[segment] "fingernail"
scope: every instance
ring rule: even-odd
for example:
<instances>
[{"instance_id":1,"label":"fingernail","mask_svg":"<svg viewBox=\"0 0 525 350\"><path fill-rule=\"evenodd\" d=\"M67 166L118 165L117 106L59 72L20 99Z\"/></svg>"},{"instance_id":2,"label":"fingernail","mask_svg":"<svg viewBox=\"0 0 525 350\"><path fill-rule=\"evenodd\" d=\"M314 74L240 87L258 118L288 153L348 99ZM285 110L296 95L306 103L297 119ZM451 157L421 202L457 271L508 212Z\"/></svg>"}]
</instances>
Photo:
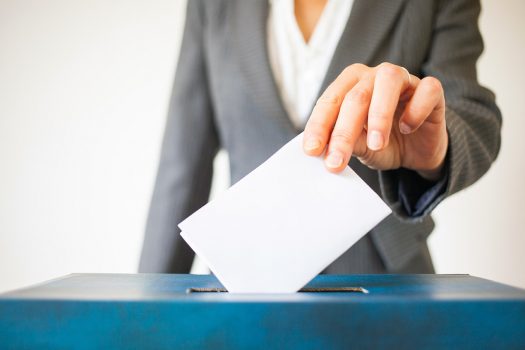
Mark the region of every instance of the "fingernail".
<instances>
[{"instance_id":1,"label":"fingernail","mask_svg":"<svg viewBox=\"0 0 525 350\"><path fill-rule=\"evenodd\" d=\"M373 130L375 131L370 131L368 135L368 147L373 150L378 150L382 148L384 142L382 134L378 131Z\"/></svg>"},{"instance_id":2,"label":"fingernail","mask_svg":"<svg viewBox=\"0 0 525 350\"><path fill-rule=\"evenodd\" d=\"M407 124L403 122L400 122L399 127L401 133L404 134L409 134L411 131L411 127Z\"/></svg>"},{"instance_id":3,"label":"fingernail","mask_svg":"<svg viewBox=\"0 0 525 350\"><path fill-rule=\"evenodd\" d=\"M327 157L325 162L326 164L329 168L336 168L340 167L343 163L343 159L342 155L338 152L331 152Z\"/></svg>"},{"instance_id":4,"label":"fingernail","mask_svg":"<svg viewBox=\"0 0 525 350\"><path fill-rule=\"evenodd\" d=\"M310 139L306 141L304 146L305 150L310 151L315 150L319 148L321 144L319 140L315 139Z\"/></svg>"}]
</instances>

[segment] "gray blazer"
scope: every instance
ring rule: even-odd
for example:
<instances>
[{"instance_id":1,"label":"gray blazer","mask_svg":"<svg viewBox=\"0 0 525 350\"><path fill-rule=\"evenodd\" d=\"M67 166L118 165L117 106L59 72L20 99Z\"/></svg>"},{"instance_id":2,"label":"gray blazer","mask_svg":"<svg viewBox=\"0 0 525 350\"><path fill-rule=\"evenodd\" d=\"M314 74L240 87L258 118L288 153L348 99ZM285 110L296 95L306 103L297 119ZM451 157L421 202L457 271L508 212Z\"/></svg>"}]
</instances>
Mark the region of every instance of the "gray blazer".
<instances>
[{"instance_id":1,"label":"gray blazer","mask_svg":"<svg viewBox=\"0 0 525 350\"><path fill-rule=\"evenodd\" d=\"M266 44L267 0L189 0L185 30L174 85L155 187L146 228L145 239L139 268L140 272L189 272L194 254L180 237L177 224L207 202L211 183L213 158L222 146L229 154L232 184L246 175L301 131L293 126L284 108L270 68ZM498 154L500 143L501 116L492 93L477 83L476 62L484 48L477 24L480 8L477 0L355 0L352 11L319 93L348 65L359 62L371 66L386 61L403 66L416 75L437 77L444 87L447 105L446 116L450 142L447 156L448 180L445 193L434 201L420 217L408 217L400 202L398 194L398 171L373 171L352 158L350 165L388 204L394 212L325 271L338 273L411 272L434 272L425 242L434 225L429 213L444 198L472 184L486 172Z\"/></svg>"}]
</instances>

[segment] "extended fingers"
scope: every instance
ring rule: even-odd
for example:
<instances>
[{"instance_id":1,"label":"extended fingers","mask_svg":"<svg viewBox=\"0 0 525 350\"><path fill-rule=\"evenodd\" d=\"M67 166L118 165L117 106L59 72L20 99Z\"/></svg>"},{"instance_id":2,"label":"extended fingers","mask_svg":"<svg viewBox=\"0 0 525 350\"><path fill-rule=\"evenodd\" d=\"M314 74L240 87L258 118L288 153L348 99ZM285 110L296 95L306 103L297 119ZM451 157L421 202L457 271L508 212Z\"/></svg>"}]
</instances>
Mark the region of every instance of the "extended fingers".
<instances>
[{"instance_id":1,"label":"extended fingers","mask_svg":"<svg viewBox=\"0 0 525 350\"><path fill-rule=\"evenodd\" d=\"M426 77L421 80L414 93L407 105L404 112L399 121L399 128L402 134L408 134L417 130L425 121L434 122L440 122L440 120L433 120L433 118L438 118L440 114L431 113L435 110L440 108L444 108L444 94L443 89L440 83L436 78L430 77Z\"/></svg>"},{"instance_id":2,"label":"extended fingers","mask_svg":"<svg viewBox=\"0 0 525 350\"><path fill-rule=\"evenodd\" d=\"M331 134L325 163L327 168L332 171L337 172L341 171L348 163L352 155L355 144L362 133L367 116L371 98L373 85L373 79L371 75L363 77L345 96L339 112L335 126Z\"/></svg>"},{"instance_id":3,"label":"extended fingers","mask_svg":"<svg viewBox=\"0 0 525 350\"><path fill-rule=\"evenodd\" d=\"M382 150L388 145L394 117L400 102L404 106L408 102L399 127L404 132L418 127L424 120L421 116L427 111L425 117L438 106L436 100L430 101L424 96L430 93L435 97L440 95L443 100L442 88L431 79L427 79L422 86L419 79L400 66L384 63L373 69L362 65L354 65L347 67L325 91L317 102L306 126L303 139L303 150L309 155L320 156L326 148L325 164L330 171L339 172L345 167L352 155L357 153L364 155Z\"/></svg>"},{"instance_id":4,"label":"extended fingers","mask_svg":"<svg viewBox=\"0 0 525 350\"><path fill-rule=\"evenodd\" d=\"M384 63L377 67L377 71L374 84L373 95L371 101L368 118L368 131L367 144L370 149L374 151L380 150L387 146L394 116L399 101L400 95L404 90L408 88L411 82L406 70L401 67L388 63Z\"/></svg>"},{"instance_id":5,"label":"extended fingers","mask_svg":"<svg viewBox=\"0 0 525 350\"><path fill-rule=\"evenodd\" d=\"M318 100L306 125L303 138L303 149L307 154L317 156L323 152L330 138L331 133L337 120L342 103L346 94L359 80L366 68L364 65L355 64L347 67L325 91Z\"/></svg>"}]
</instances>

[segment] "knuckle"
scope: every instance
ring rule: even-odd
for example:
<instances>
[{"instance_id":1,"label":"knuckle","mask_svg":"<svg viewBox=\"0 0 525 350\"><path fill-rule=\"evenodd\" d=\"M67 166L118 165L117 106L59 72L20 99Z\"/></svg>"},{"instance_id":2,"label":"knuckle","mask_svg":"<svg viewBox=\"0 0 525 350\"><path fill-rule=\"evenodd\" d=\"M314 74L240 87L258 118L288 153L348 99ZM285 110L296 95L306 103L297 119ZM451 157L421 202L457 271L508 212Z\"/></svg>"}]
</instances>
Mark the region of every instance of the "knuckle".
<instances>
[{"instance_id":1,"label":"knuckle","mask_svg":"<svg viewBox=\"0 0 525 350\"><path fill-rule=\"evenodd\" d=\"M365 64L359 63L354 63L349 67L353 67L354 70L359 71L363 71L367 69L368 68Z\"/></svg>"},{"instance_id":2,"label":"knuckle","mask_svg":"<svg viewBox=\"0 0 525 350\"><path fill-rule=\"evenodd\" d=\"M355 65L352 65L345 67L342 72L342 75L348 75L352 73L355 68L356 67L352 67Z\"/></svg>"},{"instance_id":3,"label":"knuckle","mask_svg":"<svg viewBox=\"0 0 525 350\"><path fill-rule=\"evenodd\" d=\"M388 119L390 115L386 110L380 109L375 109L377 110L370 111L368 119L374 122L384 121Z\"/></svg>"},{"instance_id":4,"label":"knuckle","mask_svg":"<svg viewBox=\"0 0 525 350\"><path fill-rule=\"evenodd\" d=\"M326 91L318 99L316 104L323 104L336 105L339 103L340 99L338 95L337 94Z\"/></svg>"},{"instance_id":5,"label":"knuckle","mask_svg":"<svg viewBox=\"0 0 525 350\"><path fill-rule=\"evenodd\" d=\"M358 72L360 72L366 69L366 67L364 64L358 63L354 63L344 68L343 73L344 74L346 75L351 74Z\"/></svg>"},{"instance_id":6,"label":"knuckle","mask_svg":"<svg viewBox=\"0 0 525 350\"><path fill-rule=\"evenodd\" d=\"M346 130L338 130L333 132L331 136L331 145L332 143L336 146L343 146L346 148L351 145L354 138L353 134L350 131Z\"/></svg>"},{"instance_id":7,"label":"knuckle","mask_svg":"<svg viewBox=\"0 0 525 350\"><path fill-rule=\"evenodd\" d=\"M354 69L353 65L351 65L346 67L345 67L339 76L342 77L347 77L353 74L354 74Z\"/></svg>"},{"instance_id":8,"label":"knuckle","mask_svg":"<svg viewBox=\"0 0 525 350\"><path fill-rule=\"evenodd\" d=\"M398 78L402 76L403 72L402 68L396 65L386 62L382 63L378 66L378 74L384 75L385 77L390 78Z\"/></svg>"},{"instance_id":9,"label":"knuckle","mask_svg":"<svg viewBox=\"0 0 525 350\"><path fill-rule=\"evenodd\" d=\"M423 78L422 83L426 84L431 91L431 92L436 93L440 93L442 90L442 85L440 81L437 78L429 76L430 77L427 77Z\"/></svg>"},{"instance_id":10,"label":"knuckle","mask_svg":"<svg viewBox=\"0 0 525 350\"><path fill-rule=\"evenodd\" d=\"M387 63L386 61L381 63L376 67L379 69L384 67L388 67L393 65L392 63L388 62Z\"/></svg>"},{"instance_id":11,"label":"knuckle","mask_svg":"<svg viewBox=\"0 0 525 350\"><path fill-rule=\"evenodd\" d=\"M346 94L345 99L349 101L350 102L361 104L368 104L371 98L371 92L366 89L360 88L355 88Z\"/></svg>"},{"instance_id":12,"label":"knuckle","mask_svg":"<svg viewBox=\"0 0 525 350\"><path fill-rule=\"evenodd\" d=\"M326 132L328 128L328 127L325 121L314 120L310 119L307 123L307 125L305 129L307 129L310 134L322 134Z\"/></svg>"}]
</instances>

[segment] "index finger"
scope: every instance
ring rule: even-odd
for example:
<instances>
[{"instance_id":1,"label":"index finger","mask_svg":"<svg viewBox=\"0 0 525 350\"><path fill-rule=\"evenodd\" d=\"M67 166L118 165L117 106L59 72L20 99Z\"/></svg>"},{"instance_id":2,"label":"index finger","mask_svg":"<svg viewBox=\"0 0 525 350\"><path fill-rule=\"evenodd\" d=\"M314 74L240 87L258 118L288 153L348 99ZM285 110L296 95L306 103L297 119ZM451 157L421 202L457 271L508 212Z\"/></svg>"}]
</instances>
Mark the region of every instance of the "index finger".
<instances>
[{"instance_id":1,"label":"index finger","mask_svg":"<svg viewBox=\"0 0 525 350\"><path fill-rule=\"evenodd\" d=\"M345 95L359 81L367 69L365 65L359 64L355 64L348 67L331 83L318 100L306 125L303 137L303 149L308 155L317 156L323 152L327 144L336 121Z\"/></svg>"}]
</instances>

